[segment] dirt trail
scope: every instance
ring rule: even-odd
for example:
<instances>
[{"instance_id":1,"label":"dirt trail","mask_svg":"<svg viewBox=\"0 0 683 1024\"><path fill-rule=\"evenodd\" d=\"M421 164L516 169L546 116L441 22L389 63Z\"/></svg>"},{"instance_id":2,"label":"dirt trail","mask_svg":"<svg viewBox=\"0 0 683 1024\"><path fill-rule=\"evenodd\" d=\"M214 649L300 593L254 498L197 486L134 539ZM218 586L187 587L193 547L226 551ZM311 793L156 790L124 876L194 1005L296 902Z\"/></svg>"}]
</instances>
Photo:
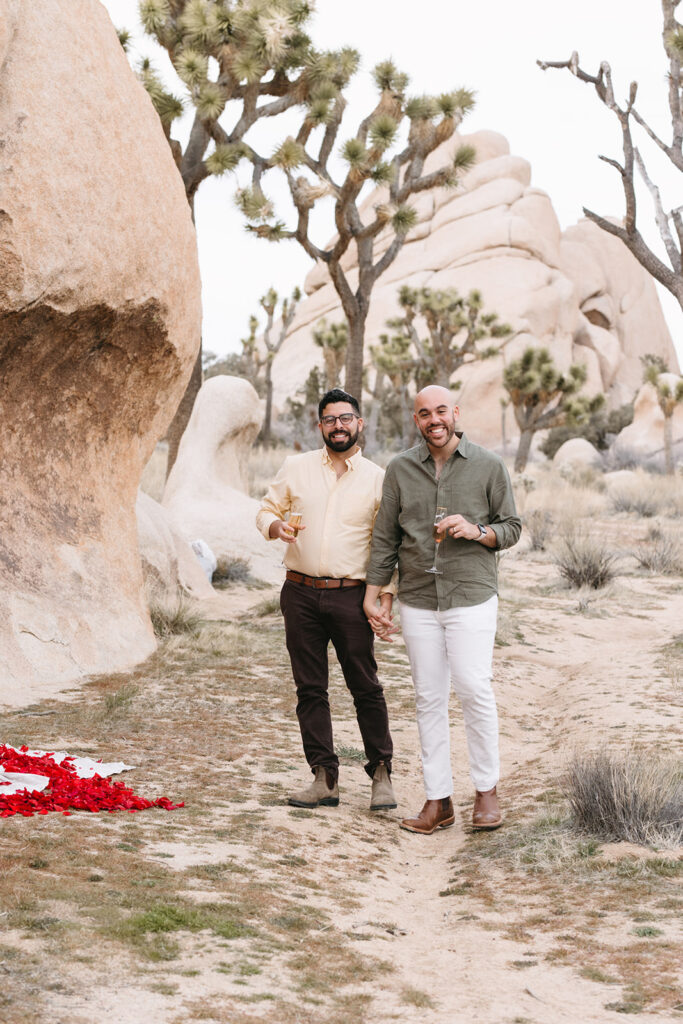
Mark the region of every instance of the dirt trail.
<instances>
[{"instance_id":1,"label":"dirt trail","mask_svg":"<svg viewBox=\"0 0 683 1024\"><path fill-rule=\"evenodd\" d=\"M396 812L372 815L368 809L370 786L362 768L359 736L348 694L335 669L331 690L337 745L343 750L339 807L306 812L287 806L286 795L306 778L293 706L291 680L282 660L278 669L264 666L254 680L235 693L209 671L195 673L185 705L190 715L205 702L218 728L227 733L235 715L252 723L228 760L197 743L176 759L167 751L169 777L181 787L184 775L212 795L201 812L171 815L151 827L139 814L132 824L110 819L102 824L100 837L138 835L143 859L175 872L182 896L198 906L216 899L212 871L232 869L265 889L264 920L278 914L280 901L299 901L303 912L322 915L312 932L293 931L282 947L259 952L259 939L181 939L176 960L139 970L115 952L109 979L94 965L64 965L65 989L47 995L48 1014L29 1019L54 1024L176 1024L180 1021L281 1024L419 1024L552 1024L614 1021L620 985L580 976L575 959L557 960L557 946L598 939L617 950L630 942L634 922L626 905L601 912L600 895L585 889L585 903L595 919L579 919L566 911L554 931L531 920L544 894L522 892L502 861L486 862L486 844L519 843L544 794L555 789L564 760L573 745L621 747L634 742L675 750L680 720L680 690L661 660L683 621L680 595L666 578L621 577L603 593L579 594L560 588L547 561L517 554L504 562L499 641L495 655L495 678L501 724L502 795L507 816L505 828L492 836L473 836L468 826L472 799L460 712L452 703L456 825L427 838L399 830L399 818L420 809L423 797L411 684L402 643L381 649L381 662L396 749L394 780L400 807ZM336 981L330 967L316 988L315 958L326 955L340 963ZM268 620L274 650L281 659L282 628L272 614ZM258 971L236 975L234 965L260 955ZM250 606L236 590L215 608ZM657 922L669 944L676 939L676 924ZM660 1019L635 1007L628 1011L634 1021ZM146 749L133 735L121 756ZM480 856L479 875L466 874ZM156 704L162 722L165 704Z\"/></svg>"}]
</instances>

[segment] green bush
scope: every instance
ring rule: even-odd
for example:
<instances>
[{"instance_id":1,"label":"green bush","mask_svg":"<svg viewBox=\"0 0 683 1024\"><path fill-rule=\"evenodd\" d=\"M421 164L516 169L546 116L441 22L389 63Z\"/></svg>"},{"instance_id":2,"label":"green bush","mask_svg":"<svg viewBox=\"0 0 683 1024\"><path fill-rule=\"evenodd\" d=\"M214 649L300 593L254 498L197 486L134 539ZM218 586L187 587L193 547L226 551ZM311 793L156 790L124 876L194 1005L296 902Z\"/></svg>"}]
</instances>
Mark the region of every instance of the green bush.
<instances>
[{"instance_id":1,"label":"green bush","mask_svg":"<svg viewBox=\"0 0 683 1024\"><path fill-rule=\"evenodd\" d=\"M624 428L632 423L634 414L633 403L627 403L616 409L608 411L603 407L596 410L584 422L569 426L560 426L550 429L546 437L539 446L541 452L551 460L565 441L578 437L584 438L601 451L607 450L610 445L611 436L617 435Z\"/></svg>"}]
</instances>

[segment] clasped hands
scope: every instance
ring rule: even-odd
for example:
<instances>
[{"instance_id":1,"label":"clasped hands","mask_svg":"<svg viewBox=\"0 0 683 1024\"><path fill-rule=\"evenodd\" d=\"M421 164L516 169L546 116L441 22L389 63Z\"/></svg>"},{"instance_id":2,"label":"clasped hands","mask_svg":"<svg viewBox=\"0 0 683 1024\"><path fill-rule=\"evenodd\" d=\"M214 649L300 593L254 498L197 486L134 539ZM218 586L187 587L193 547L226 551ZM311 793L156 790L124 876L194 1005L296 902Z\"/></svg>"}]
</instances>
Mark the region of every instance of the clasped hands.
<instances>
[{"instance_id":1,"label":"clasped hands","mask_svg":"<svg viewBox=\"0 0 683 1024\"><path fill-rule=\"evenodd\" d=\"M394 624L392 612L393 596L388 593L382 594L379 599L379 606L377 602L376 588L367 587L364 602L363 609L371 628L377 637L388 642L392 642L392 634L398 632L398 627Z\"/></svg>"}]
</instances>

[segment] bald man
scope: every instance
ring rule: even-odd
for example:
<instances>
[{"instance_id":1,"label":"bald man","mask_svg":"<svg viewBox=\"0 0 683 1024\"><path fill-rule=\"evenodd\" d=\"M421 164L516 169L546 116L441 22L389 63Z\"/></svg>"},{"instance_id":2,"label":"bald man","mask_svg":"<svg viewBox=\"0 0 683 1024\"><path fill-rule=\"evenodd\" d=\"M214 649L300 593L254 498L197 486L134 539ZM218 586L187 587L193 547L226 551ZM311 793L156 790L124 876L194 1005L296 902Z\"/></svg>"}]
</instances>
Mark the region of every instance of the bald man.
<instances>
[{"instance_id":1,"label":"bald man","mask_svg":"<svg viewBox=\"0 0 683 1024\"><path fill-rule=\"evenodd\" d=\"M515 545L521 532L508 473L501 458L468 440L456 427L460 412L447 388L431 385L417 393L413 417L423 439L417 446L396 456L387 466L381 502L374 527L364 608L374 632L387 639L393 628L389 610L378 606L378 597L398 562L400 619L414 683L426 798L422 811L400 823L408 831L428 835L454 824L448 709L450 689L455 691L463 710L471 777L475 790L472 826L479 831L498 828L503 820L497 796L499 769L497 708L491 682L497 611L497 572L495 551ZM436 527L440 543L436 547L434 532L437 508L446 512Z\"/></svg>"}]
</instances>

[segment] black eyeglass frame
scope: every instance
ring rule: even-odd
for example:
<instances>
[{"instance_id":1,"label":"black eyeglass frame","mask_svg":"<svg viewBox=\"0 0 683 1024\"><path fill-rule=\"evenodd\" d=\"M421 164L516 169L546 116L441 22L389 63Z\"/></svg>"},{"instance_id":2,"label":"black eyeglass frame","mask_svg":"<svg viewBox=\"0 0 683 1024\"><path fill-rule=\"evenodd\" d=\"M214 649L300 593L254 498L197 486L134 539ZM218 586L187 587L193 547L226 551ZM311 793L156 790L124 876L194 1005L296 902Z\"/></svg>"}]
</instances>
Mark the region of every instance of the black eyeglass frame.
<instances>
[{"instance_id":1,"label":"black eyeglass frame","mask_svg":"<svg viewBox=\"0 0 683 1024\"><path fill-rule=\"evenodd\" d=\"M353 420L358 419L358 415L355 413L345 413L335 416L330 415L321 417L320 421L323 426L330 427L335 426L338 419L342 425L347 426L351 424Z\"/></svg>"}]
</instances>

